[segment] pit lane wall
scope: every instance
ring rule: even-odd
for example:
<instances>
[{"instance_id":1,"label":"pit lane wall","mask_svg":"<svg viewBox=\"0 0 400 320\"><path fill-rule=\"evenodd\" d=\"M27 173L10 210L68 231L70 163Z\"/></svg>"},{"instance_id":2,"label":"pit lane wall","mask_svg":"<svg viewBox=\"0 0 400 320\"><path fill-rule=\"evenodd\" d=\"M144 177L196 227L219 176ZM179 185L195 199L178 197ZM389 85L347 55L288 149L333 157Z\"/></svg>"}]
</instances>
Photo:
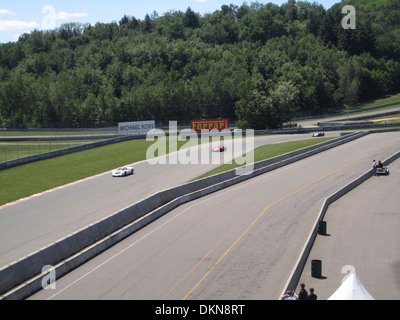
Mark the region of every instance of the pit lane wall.
<instances>
[{"instance_id":1,"label":"pit lane wall","mask_svg":"<svg viewBox=\"0 0 400 320\"><path fill-rule=\"evenodd\" d=\"M325 215L330 205L366 181L373 176L372 169L363 174L347 185L340 189L330 196L326 198L321 208L313 228L294 268L290 276L286 285L280 296L280 297L286 292L295 290L301 277L306 262L315 240L318 234L319 228L319 222L324 220ZM400 151L393 155L389 158L383 161L383 165L387 166L399 158L400 158ZM371 133L377 132L376 130Z\"/></svg>"},{"instance_id":2,"label":"pit lane wall","mask_svg":"<svg viewBox=\"0 0 400 320\"><path fill-rule=\"evenodd\" d=\"M195 181L157 193L105 218L77 231L6 266L0 268L0 299L23 299L42 289L42 281L45 275L42 271L43 266L52 266L57 278L59 278L138 230L180 205L254 177L354 140L369 134L369 132L362 132L348 134L339 138L313 146L255 163L252 173L244 175L236 175L236 169Z\"/></svg>"}]
</instances>

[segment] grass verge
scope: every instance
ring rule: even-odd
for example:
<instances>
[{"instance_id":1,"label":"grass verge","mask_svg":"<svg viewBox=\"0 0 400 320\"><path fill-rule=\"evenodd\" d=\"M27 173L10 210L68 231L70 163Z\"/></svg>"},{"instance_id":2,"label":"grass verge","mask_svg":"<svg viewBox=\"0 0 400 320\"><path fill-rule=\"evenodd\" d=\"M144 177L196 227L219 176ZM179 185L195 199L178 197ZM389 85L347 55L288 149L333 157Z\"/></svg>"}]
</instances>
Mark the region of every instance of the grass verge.
<instances>
[{"instance_id":1,"label":"grass verge","mask_svg":"<svg viewBox=\"0 0 400 320\"><path fill-rule=\"evenodd\" d=\"M400 93L396 93L398 94L390 95L386 96L386 97L369 101L355 104L353 107L349 108L349 111L354 111L367 108L376 107L380 106L397 102L400 102ZM385 109L388 108L390 109L391 107L384 107ZM393 106L392 108L397 107L399 106Z\"/></svg>"},{"instance_id":2,"label":"grass verge","mask_svg":"<svg viewBox=\"0 0 400 320\"><path fill-rule=\"evenodd\" d=\"M146 139L137 139L113 144L62 156L23 165L0 171L0 206L50 189L51 189L98 174L112 170L120 166L126 165L145 160L147 149L156 141L146 141ZM177 140L177 150L180 150L189 141L181 141ZM166 140L166 153L170 153L169 142L169 138L159 138ZM197 143L202 143L201 138ZM159 156L156 152L155 156Z\"/></svg>"},{"instance_id":3,"label":"grass verge","mask_svg":"<svg viewBox=\"0 0 400 320\"><path fill-rule=\"evenodd\" d=\"M132 140L96 148L50 159L36 162L0 171L0 206L4 204L66 184L98 174L114 169L120 166L138 162L146 159L146 152L149 146L155 142L142 139L140 140ZM178 149L186 142L178 142ZM167 153L169 148L167 143Z\"/></svg>"}]
</instances>

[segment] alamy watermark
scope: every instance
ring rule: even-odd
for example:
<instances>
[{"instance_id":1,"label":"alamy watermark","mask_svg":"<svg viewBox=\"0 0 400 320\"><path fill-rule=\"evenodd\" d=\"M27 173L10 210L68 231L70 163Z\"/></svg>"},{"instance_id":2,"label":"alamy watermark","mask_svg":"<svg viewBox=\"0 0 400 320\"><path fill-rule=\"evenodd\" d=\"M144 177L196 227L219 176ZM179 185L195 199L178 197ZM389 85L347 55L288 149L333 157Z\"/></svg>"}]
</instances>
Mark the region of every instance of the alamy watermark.
<instances>
[{"instance_id":1,"label":"alamy watermark","mask_svg":"<svg viewBox=\"0 0 400 320\"><path fill-rule=\"evenodd\" d=\"M42 268L42 274L44 275L41 282L42 288L45 290L55 290L56 288L56 272L54 267L50 265L47 265Z\"/></svg>"},{"instance_id":2,"label":"alamy watermark","mask_svg":"<svg viewBox=\"0 0 400 320\"><path fill-rule=\"evenodd\" d=\"M344 267L343 265L342 272L340 273L345 274L346 274L342 279L342 283L352 274L356 274L355 267L352 265L345 265Z\"/></svg>"},{"instance_id":3,"label":"alamy watermark","mask_svg":"<svg viewBox=\"0 0 400 320\"><path fill-rule=\"evenodd\" d=\"M41 22L41 24L42 28L47 30L54 29L56 26L56 10L54 6L52 5L47 5L42 7L42 11L41 11L44 16Z\"/></svg>"},{"instance_id":4,"label":"alamy watermark","mask_svg":"<svg viewBox=\"0 0 400 320\"><path fill-rule=\"evenodd\" d=\"M347 5L342 8L342 14L347 14L342 20L342 28L345 29L356 29L356 9L353 7L355 6Z\"/></svg>"},{"instance_id":5,"label":"alamy watermark","mask_svg":"<svg viewBox=\"0 0 400 320\"><path fill-rule=\"evenodd\" d=\"M42 19L41 24L42 29L47 30L51 30L56 28L57 20L65 20L71 18L79 18L86 17L89 15L86 13L80 12L76 12L72 13L60 11L61 12L57 12L55 7L52 5L47 5L43 6L41 11L43 15L44 15Z\"/></svg>"}]
</instances>

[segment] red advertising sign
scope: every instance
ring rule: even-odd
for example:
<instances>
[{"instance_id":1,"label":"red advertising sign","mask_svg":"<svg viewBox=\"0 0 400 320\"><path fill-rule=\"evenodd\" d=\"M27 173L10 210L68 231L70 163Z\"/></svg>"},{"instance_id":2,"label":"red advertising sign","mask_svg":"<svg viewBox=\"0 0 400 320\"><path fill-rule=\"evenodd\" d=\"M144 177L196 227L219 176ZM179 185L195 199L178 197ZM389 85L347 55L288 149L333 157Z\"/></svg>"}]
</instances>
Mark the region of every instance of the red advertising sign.
<instances>
[{"instance_id":1,"label":"red advertising sign","mask_svg":"<svg viewBox=\"0 0 400 320\"><path fill-rule=\"evenodd\" d=\"M229 119L219 119L215 120L192 120L191 123L191 129L196 131L207 130L217 129L218 130L229 129Z\"/></svg>"}]
</instances>

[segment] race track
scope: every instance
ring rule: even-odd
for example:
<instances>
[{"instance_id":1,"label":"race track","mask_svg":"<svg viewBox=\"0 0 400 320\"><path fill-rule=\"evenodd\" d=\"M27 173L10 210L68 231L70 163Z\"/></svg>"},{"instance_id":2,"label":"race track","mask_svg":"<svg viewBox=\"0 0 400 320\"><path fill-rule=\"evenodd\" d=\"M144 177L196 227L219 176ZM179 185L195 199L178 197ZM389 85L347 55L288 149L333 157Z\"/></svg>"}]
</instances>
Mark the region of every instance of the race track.
<instances>
[{"instance_id":1,"label":"race track","mask_svg":"<svg viewBox=\"0 0 400 320\"><path fill-rule=\"evenodd\" d=\"M339 287L350 272L354 272L369 293L377 300L399 300L400 294L400 233L400 159L398 159L389 165L391 175L372 177L361 185L330 205L324 219L327 224L327 235L317 237L309 256L299 283L305 283L307 288L314 287L319 300L328 299ZM314 258L322 261L322 278L311 277L311 262Z\"/></svg>"},{"instance_id":2,"label":"race track","mask_svg":"<svg viewBox=\"0 0 400 320\"><path fill-rule=\"evenodd\" d=\"M0 209L0 267L8 264L48 245L80 229L151 195L159 191L183 184L199 176L220 165L219 161L215 165L210 158L208 164L185 165L181 164L161 164L151 165L145 161L135 165L135 175L122 178L112 178L109 172L62 187L29 199L11 204ZM282 135L255 137L254 147L287 141L310 139L311 134L301 134L299 135ZM213 154L222 161L231 161L224 156L232 155L229 149L225 154ZM327 136L339 136L337 132L327 133ZM201 147L206 149L206 153L211 155L209 146Z\"/></svg>"},{"instance_id":3,"label":"race track","mask_svg":"<svg viewBox=\"0 0 400 320\"><path fill-rule=\"evenodd\" d=\"M223 299L278 299L306 241L325 198L370 169L372 160L386 159L400 149L400 133L389 133L371 134L351 142L199 199L179 207L57 281L57 290L44 290L34 295L31 299Z\"/></svg>"}]
</instances>

